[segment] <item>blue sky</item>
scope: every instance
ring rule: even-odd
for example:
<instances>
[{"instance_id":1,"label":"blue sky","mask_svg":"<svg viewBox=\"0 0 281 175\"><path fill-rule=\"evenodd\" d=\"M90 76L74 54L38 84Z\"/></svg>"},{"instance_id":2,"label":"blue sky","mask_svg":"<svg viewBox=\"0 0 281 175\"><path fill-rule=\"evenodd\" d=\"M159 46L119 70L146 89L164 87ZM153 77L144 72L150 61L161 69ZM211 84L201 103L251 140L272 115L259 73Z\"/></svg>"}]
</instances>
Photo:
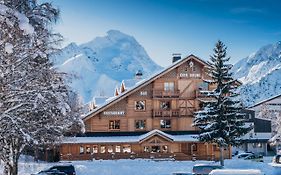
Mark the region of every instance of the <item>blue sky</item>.
<instances>
[{"instance_id":1,"label":"blue sky","mask_svg":"<svg viewBox=\"0 0 281 175\"><path fill-rule=\"evenodd\" d=\"M64 45L74 41L80 44L91 40L97 36L104 36L108 30L115 29L135 37L138 42L143 46L153 60L162 66L166 66L171 64L171 57L172 53L180 53L184 56L191 54L196 55L203 59L208 59L211 53L215 43L218 39L222 40L228 47L228 54L232 57L231 62L234 63L252 53L262 46L267 44L274 43L281 40L281 1L277 0L211 0L111 0L52 0L51 2L61 10L61 18L55 28L55 30L61 33L65 38Z\"/></svg>"}]
</instances>

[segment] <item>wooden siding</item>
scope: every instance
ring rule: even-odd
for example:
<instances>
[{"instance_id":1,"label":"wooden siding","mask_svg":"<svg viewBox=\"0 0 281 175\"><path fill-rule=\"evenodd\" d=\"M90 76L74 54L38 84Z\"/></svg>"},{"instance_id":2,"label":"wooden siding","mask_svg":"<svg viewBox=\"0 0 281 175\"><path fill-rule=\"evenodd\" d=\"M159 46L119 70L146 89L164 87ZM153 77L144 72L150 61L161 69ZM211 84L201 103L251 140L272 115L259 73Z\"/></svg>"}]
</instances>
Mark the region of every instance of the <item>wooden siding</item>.
<instances>
[{"instance_id":1,"label":"wooden siding","mask_svg":"<svg viewBox=\"0 0 281 175\"><path fill-rule=\"evenodd\" d=\"M219 151L213 144L209 144L197 142L196 143L192 142L180 143L182 142L170 142L158 137L153 137L142 143L117 143L111 144L113 143L108 144L104 143L94 144L62 144L60 148L61 160L77 160L100 159L110 159L133 158L172 158L178 160L190 160L194 159L203 160L219 160ZM168 152L145 152L144 147L155 146L153 145L162 146L168 146ZM229 148L224 151L224 157L228 159L231 158L231 148ZM131 151L127 153L122 151L124 146L128 146L126 145L130 145ZM98 146L98 153L93 153L93 146ZM121 152L116 152L116 146L121 146ZM101 146L105 146L105 152L101 154ZM159 139L160 143L154 144L152 140ZM81 145L84 149L84 153L80 153L80 149ZM90 152L88 154L86 151L86 147L90 148ZM112 148L112 153L108 152L108 147ZM115 158L111 156L116 155Z\"/></svg>"},{"instance_id":2,"label":"wooden siding","mask_svg":"<svg viewBox=\"0 0 281 175\"><path fill-rule=\"evenodd\" d=\"M195 59L190 59L178 67L176 67L151 83L143 87L117 103L105 109L98 114L85 121L86 128L86 132L131 131L140 131L135 126L135 120L145 120L145 127L141 130L148 131L155 129L177 131L182 131L195 130L196 128L192 127L192 123L193 113L199 109L199 101L197 97L199 90L199 86L203 83L202 77L206 77L203 64ZM174 90L171 95L164 94L164 82L174 82ZM120 129L114 130L109 129L109 120L120 120ZM160 124L160 120L164 120L167 119L171 120L171 128L161 128ZM145 102L145 110L136 110L135 107L137 101ZM125 113L122 115L106 115L108 111L123 112ZM161 109L161 103L168 102L169 104L169 109ZM189 67L192 61L194 68ZM156 92L160 92L160 94L155 95Z\"/></svg>"}]
</instances>

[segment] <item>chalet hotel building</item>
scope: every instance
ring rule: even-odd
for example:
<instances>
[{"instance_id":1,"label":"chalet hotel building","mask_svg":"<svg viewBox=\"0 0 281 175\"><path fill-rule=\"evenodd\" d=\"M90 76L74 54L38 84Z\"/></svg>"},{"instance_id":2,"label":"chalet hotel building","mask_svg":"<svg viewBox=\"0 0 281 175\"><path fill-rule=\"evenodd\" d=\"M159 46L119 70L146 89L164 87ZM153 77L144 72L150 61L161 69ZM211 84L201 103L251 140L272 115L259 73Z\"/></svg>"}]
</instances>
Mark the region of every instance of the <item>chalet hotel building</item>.
<instances>
[{"instance_id":1,"label":"chalet hotel building","mask_svg":"<svg viewBox=\"0 0 281 175\"><path fill-rule=\"evenodd\" d=\"M200 101L205 98L198 93L201 90L213 89L202 80L208 78L205 71L206 62L193 55L187 57L182 59L178 55L174 55L173 60L173 64L160 72L148 78L137 83L134 87L127 89L122 83L121 93L116 92L116 96L109 99L102 105L94 109L83 117L86 130L85 134L75 137L69 137L65 138L60 146L60 152L61 160L111 159L132 158L166 158L178 160L189 160L194 159L213 160L219 158L219 149L216 144L200 142L195 138L199 132L198 128L192 126L194 118L194 112L200 109ZM231 151L230 148L224 152L225 158L231 158Z\"/></svg>"}]
</instances>

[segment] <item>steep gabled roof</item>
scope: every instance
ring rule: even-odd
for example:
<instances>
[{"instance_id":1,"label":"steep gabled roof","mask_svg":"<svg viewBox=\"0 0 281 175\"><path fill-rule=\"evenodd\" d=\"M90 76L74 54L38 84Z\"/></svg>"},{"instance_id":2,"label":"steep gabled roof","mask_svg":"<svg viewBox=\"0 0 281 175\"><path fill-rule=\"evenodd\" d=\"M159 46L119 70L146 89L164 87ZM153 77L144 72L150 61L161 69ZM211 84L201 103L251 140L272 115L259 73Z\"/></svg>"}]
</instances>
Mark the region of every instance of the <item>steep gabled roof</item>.
<instances>
[{"instance_id":1,"label":"steep gabled roof","mask_svg":"<svg viewBox=\"0 0 281 175\"><path fill-rule=\"evenodd\" d=\"M174 140L172 135L166 133L157 129L155 129L147 133L140 136L139 137L139 142L145 142L143 141L147 140L152 137L157 135L158 136L159 136L167 140L172 142Z\"/></svg>"},{"instance_id":2,"label":"steep gabled roof","mask_svg":"<svg viewBox=\"0 0 281 175\"><path fill-rule=\"evenodd\" d=\"M249 109L257 106L267 102L275 99L281 97L281 94L274 96L270 98L264 100L253 105L249 107Z\"/></svg>"},{"instance_id":3,"label":"steep gabled roof","mask_svg":"<svg viewBox=\"0 0 281 175\"><path fill-rule=\"evenodd\" d=\"M208 63L201 59L193 55L190 55L185 58L179 60L174 63L168 67L153 75L147 79L141 81L136 84L135 86L128 90L123 93L122 93L115 97L113 97L109 100L103 105L88 113L83 117L83 120L86 120L95 115L99 113L103 110L109 107L132 94L133 93L149 84L154 81L158 78L162 76L175 68L183 64L187 61L191 59L195 59L196 60L203 65L207 66L208 64Z\"/></svg>"}]
</instances>

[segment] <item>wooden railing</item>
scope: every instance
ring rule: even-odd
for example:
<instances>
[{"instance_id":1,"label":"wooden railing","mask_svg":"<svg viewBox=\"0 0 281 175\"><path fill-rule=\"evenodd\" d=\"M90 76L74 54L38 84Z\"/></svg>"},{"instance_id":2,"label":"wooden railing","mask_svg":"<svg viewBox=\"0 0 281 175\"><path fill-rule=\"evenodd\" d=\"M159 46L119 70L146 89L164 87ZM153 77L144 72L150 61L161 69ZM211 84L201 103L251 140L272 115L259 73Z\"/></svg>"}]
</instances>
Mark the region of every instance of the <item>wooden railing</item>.
<instances>
[{"instance_id":1,"label":"wooden railing","mask_svg":"<svg viewBox=\"0 0 281 175\"><path fill-rule=\"evenodd\" d=\"M153 110L153 116L156 117L178 117L179 115L179 110Z\"/></svg>"},{"instance_id":2,"label":"wooden railing","mask_svg":"<svg viewBox=\"0 0 281 175\"><path fill-rule=\"evenodd\" d=\"M178 98L180 94L180 91L179 90L171 91L158 90L154 90L153 93L153 97L156 98Z\"/></svg>"}]
</instances>

